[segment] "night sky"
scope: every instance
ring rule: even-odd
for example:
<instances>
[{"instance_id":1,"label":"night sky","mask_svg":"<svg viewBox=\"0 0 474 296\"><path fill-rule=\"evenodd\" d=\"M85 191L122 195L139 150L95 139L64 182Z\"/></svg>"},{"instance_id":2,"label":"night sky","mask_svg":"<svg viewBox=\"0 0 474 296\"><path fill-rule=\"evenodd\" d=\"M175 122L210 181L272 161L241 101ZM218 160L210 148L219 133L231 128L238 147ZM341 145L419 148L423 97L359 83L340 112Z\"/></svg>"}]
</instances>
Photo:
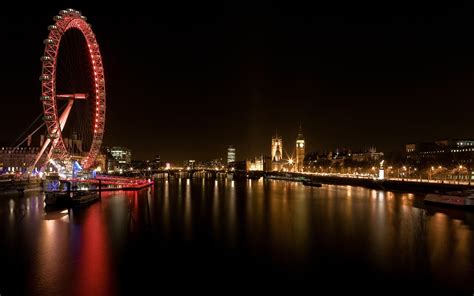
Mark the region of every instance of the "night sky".
<instances>
[{"instance_id":1,"label":"night sky","mask_svg":"<svg viewBox=\"0 0 474 296\"><path fill-rule=\"evenodd\" d=\"M47 26L53 23L52 17L62 9L70 7L82 11L92 25L101 49L106 74L107 104L105 144L125 146L132 149L134 159L151 159L158 153L162 159L179 162L186 159L206 160L226 156L226 147L231 144L237 148L237 159L270 153L271 136L277 131L283 136L284 148L292 153L300 123L307 143L307 151L321 151L342 147L361 149L374 146L383 151L400 150L405 143L450 138L474 138L473 110L474 104L474 4L470 1L440 5L399 2L395 5L354 2L306 6L287 0L285 5L267 2L247 4L232 1L162 4L152 8L145 3L130 0L126 6L101 7L77 1L64 1L59 6L49 2L41 7L2 7L0 22L2 69L0 74L2 89L0 108L3 123L0 127L0 142L9 144L41 113L39 76L41 71L42 40L47 37Z\"/></svg>"}]
</instances>

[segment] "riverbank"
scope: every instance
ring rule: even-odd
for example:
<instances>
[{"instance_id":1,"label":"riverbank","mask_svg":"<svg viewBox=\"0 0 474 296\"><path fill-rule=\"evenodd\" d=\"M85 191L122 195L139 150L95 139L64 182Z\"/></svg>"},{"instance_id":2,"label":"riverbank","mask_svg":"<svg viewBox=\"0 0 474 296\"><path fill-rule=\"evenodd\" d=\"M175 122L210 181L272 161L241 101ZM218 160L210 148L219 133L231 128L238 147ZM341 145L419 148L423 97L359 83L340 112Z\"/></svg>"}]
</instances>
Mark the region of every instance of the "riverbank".
<instances>
[{"instance_id":1,"label":"riverbank","mask_svg":"<svg viewBox=\"0 0 474 296\"><path fill-rule=\"evenodd\" d=\"M360 186L373 189L419 193L443 193L457 191L470 190L474 189L474 186L470 185L458 184L434 183L410 181L398 180L384 180L360 178L337 177L329 176L319 176L312 176L313 181L325 184L341 185Z\"/></svg>"},{"instance_id":2,"label":"riverbank","mask_svg":"<svg viewBox=\"0 0 474 296\"><path fill-rule=\"evenodd\" d=\"M372 189L417 193L445 193L457 191L473 190L474 186L463 184L441 183L437 183L401 180L384 180L364 178L358 178L334 176L313 175L299 174L292 174L291 178L287 174L283 175L277 173L266 176L266 178L273 179L281 179L295 181L301 181L301 178L306 178L318 183L332 185L340 185L359 186Z\"/></svg>"}]
</instances>

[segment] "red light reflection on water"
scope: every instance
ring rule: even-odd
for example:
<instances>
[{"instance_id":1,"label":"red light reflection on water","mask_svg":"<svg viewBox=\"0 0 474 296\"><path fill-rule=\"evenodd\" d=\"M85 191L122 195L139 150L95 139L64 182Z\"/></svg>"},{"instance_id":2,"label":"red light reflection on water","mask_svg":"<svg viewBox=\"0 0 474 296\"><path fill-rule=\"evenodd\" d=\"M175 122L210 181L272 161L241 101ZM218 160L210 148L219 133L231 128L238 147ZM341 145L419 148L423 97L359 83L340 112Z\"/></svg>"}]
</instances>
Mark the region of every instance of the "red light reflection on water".
<instances>
[{"instance_id":1,"label":"red light reflection on water","mask_svg":"<svg viewBox=\"0 0 474 296\"><path fill-rule=\"evenodd\" d=\"M75 288L74 290L76 295L111 295L115 294L115 285L114 276L112 271L110 251L107 233L105 228L104 217L100 203L89 208L82 224L81 242L80 246L78 262L73 273L74 283Z\"/></svg>"}]
</instances>

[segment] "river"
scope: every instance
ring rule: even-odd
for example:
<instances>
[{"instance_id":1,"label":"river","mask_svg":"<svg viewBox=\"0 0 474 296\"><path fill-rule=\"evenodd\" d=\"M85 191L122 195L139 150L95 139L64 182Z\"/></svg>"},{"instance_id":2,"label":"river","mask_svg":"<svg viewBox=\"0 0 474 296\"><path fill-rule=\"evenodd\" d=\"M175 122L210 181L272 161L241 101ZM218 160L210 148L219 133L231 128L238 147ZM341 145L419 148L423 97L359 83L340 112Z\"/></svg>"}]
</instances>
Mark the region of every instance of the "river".
<instances>
[{"instance_id":1,"label":"river","mask_svg":"<svg viewBox=\"0 0 474 296\"><path fill-rule=\"evenodd\" d=\"M45 211L42 192L27 192L24 196L0 194L0 255L1 260L0 295L140 295L165 291L214 294L283 292L324 291L351 293L400 293L417 291L438 294L474 293L474 213L424 206L422 195L371 190L360 187L325 185L320 188L307 187L299 183L273 180L179 179L157 179L155 186L139 191L104 192L100 201L82 208Z\"/></svg>"}]
</instances>

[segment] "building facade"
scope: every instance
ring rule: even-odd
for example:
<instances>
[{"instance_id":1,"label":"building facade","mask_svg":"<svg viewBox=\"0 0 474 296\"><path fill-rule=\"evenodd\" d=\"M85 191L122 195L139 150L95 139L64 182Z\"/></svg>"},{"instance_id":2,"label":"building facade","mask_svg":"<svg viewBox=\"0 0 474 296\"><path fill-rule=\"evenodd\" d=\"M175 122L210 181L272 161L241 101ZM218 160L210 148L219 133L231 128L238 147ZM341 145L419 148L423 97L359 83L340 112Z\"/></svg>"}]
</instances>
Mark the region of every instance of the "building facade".
<instances>
[{"instance_id":1,"label":"building facade","mask_svg":"<svg viewBox=\"0 0 474 296\"><path fill-rule=\"evenodd\" d=\"M302 132L301 125L299 131L298 136L296 142L296 168L295 168L297 172L302 172L304 169L305 148L305 141Z\"/></svg>"},{"instance_id":2,"label":"building facade","mask_svg":"<svg viewBox=\"0 0 474 296\"><path fill-rule=\"evenodd\" d=\"M40 150L40 147L0 147L0 173L25 173L34 162L35 159ZM43 154L41 158L38 162L36 168L32 168L39 170L42 165L46 163L46 154Z\"/></svg>"},{"instance_id":3,"label":"building facade","mask_svg":"<svg viewBox=\"0 0 474 296\"><path fill-rule=\"evenodd\" d=\"M405 144L405 151L407 159L419 163L427 163L438 164L447 166L463 164L471 164L474 157L474 140L470 139L453 139L449 140L440 140L432 142L416 143Z\"/></svg>"},{"instance_id":4,"label":"building facade","mask_svg":"<svg viewBox=\"0 0 474 296\"><path fill-rule=\"evenodd\" d=\"M258 156L251 160L250 159L249 170L252 171L263 171L264 169L264 156Z\"/></svg>"},{"instance_id":5,"label":"building facade","mask_svg":"<svg viewBox=\"0 0 474 296\"><path fill-rule=\"evenodd\" d=\"M377 151L375 147L371 147L366 151L361 151L350 154L349 154L352 159L352 160L361 162L364 161L378 161L383 159L384 157L384 153L382 152L377 152Z\"/></svg>"},{"instance_id":6,"label":"building facade","mask_svg":"<svg viewBox=\"0 0 474 296\"><path fill-rule=\"evenodd\" d=\"M118 171L129 168L131 165L131 150L127 148L123 147L113 146L115 147L105 147L107 158L107 171L110 172Z\"/></svg>"},{"instance_id":7,"label":"building facade","mask_svg":"<svg viewBox=\"0 0 474 296\"><path fill-rule=\"evenodd\" d=\"M276 135L272 137L271 153L272 161L272 170L276 171L280 171L282 167L283 163L283 145L282 138L283 137Z\"/></svg>"},{"instance_id":8,"label":"building facade","mask_svg":"<svg viewBox=\"0 0 474 296\"><path fill-rule=\"evenodd\" d=\"M236 161L236 152L235 148L231 145L230 145L227 150L227 164L228 164L232 163Z\"/></svg>"}]
</instances>

